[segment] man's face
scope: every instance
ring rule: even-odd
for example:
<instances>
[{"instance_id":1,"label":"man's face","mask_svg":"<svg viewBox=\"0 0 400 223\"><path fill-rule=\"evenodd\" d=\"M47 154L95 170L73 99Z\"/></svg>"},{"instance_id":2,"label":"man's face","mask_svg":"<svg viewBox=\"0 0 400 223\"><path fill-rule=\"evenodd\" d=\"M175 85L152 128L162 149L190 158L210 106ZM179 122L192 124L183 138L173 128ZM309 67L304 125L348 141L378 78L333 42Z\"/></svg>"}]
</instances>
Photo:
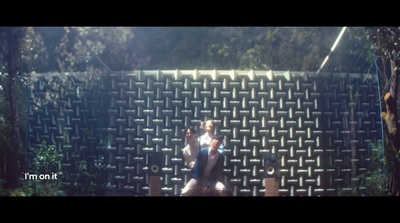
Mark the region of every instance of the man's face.
<instances>
[{"instance_id":1,"label":"man's face","mask_svg":"<svg viewBox=\"0 0 400 223\"><path fill-rule=\"evenodd\" d=\"M212 132L214 128L213 122L211 121L207 121L205 124L205 130L208 132Z\"/></svg>"},{"instance_id":2,"label":"man's face","mask_svg":"<svg viewBox=\"0 0 400 223\"><path fill-rule=\"evenodd\" d=\"M192 129L187 129L186 133L186 137L187 141L193 140L195 138L195 134L190 130Z\"/></svg>"},{"instance_id":3,"label":"man's face","mask_svg":"<svg viewBox=\"0 0 400 223\"><path fill-rule=\"evenodd\" d=\"M217 150L221 144L222 140L214 139L211 141L211 150Z\"/></svg>"}]
</instances>

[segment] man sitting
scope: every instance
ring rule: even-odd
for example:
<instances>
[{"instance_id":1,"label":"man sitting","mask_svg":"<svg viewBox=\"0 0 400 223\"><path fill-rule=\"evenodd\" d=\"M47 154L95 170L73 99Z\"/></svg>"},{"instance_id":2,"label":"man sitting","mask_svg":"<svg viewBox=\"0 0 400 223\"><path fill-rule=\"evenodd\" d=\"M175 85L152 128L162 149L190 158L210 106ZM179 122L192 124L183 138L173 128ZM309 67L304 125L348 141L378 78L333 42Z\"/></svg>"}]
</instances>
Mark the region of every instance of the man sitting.
<instances>
[{"instance_id":1,"label":"man sitting","mask_svg":"<svg viewBox=\"0 0 400 223\"><path fill-rule=\"evenodd\" d=\"M221 136L213 136L210 146L207 148L202 148L198 154L196 160L193 171L192 177L183 189L181 195L182 196L197 196L208 190L215 191L219 195L224 196L228 195L227 187L222 183L223 179L224 155L217 150L221 144L223 140Z\"/></svg>"}]
</instances>

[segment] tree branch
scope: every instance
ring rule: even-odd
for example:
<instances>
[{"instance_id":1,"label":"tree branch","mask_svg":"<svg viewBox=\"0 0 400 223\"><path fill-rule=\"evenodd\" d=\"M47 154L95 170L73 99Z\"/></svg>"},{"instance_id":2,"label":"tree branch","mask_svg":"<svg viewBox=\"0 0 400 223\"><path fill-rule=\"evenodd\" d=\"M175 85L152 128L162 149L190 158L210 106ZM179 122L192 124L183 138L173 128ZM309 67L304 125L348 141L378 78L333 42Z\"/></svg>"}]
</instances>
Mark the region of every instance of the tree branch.
<instances>
[{"instance_id":1,"label":"tree branch","mask_svg":"<svg viewBox=\"0 0 400 223\"><path fill-rule=\"evenodd\" d=\"M396 103L397 102L398 92L398 81L399 71L400 65L399 67L395 60L390 60L391 68L391 78L390 93Z\"/></svg>"},{"instance_id":2,"label":"tree branch","mask_svg":"<svg viewBox=\"0 0 400 223\"><path fill-rule=\"evenodd\" d=\"M102 59L94 52L88 44L86 40L88 40L85 37L81 36L78 34L76 35L79 40L84 44L85 44L85 45L90 52L100 63L108 72L112 72L112 71Z\"/></svg>"}]
</instances>

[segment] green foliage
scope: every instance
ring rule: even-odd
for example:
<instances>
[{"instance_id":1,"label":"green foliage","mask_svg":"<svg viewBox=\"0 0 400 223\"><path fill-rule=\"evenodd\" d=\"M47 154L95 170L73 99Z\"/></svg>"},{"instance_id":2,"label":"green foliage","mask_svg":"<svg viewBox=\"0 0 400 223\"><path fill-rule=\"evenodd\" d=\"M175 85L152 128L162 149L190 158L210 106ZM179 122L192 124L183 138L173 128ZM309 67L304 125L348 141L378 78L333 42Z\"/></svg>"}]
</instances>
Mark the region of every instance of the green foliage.
<instances>
[{"instance_id":1,"label":"green foliage","mask_svg":"<svg viewBox=\"0 0 400 223\"><path fill-rule=\"evenodd\" d=\"M399 43L400 37L400 27L367 27L368 35L368 39L372 40L374 44L374 48L377 59L377 68L379 75L380 88L382 97L380 99L382 109L386 108L386 104L383 99L383 96L389 91L393 94L392 97L398 98L400 91L398 77L398 72L394 72L400 69L400 47ZM398 137L390 137L390 135L387 127L390 125L396 125L398 120L394 119L392 123L383 123L386 127L383 129L384 133L385 149L385 164L387 175L388 190L393 195L398 195L400 190L398 184L399 186L399 153L396 154L397 149L393 147L395 140L398 140ZM400 103L396 102L397 112L397 118L400 114ZM394 78L396 74L398 78ZM382 111L389 112L384 110Z\"/></svg>"},{"instance_id":2,"label":"green foliage","mask_svg":"<svg viewBox=\"0 0 400 223\"><path fill-rule=\"evenodd\" d=\"M367 32L365 28L361 27L348 27L345 32L341 40L335 50L331 55L328 63L324 69L328 69L326 71L334 72L353 73L371 73L371 70L374 66L374 62L375 60L373 52L371 49L372 42L366 38ZM330 42L333 44L333 41Z\"/></svg>"},{"instance_id":3,"label":"green foliage","mask_svg":"<svg viewBox=\"0 0 400 223\"><path fill-rule=\"evenodd\" d=\"M57 181L53 180L43 180L35 179L37 180L32 179L28 180L24 179L20 179L20 187L11 191L9 194L11 196L61 196L65 195L65 193L59 189Z\"/></svg>"},{"instance_id":4,"label":"green foliage","mask_svg":"<svg viewBox=\"0 0 400 223\"><path fill-rule=\"evenodd\" d=\"M400 39L400 28L398 27L370 27L366 30L368 30L368 38L374 41L374 43L375 49L377 54L384 57L388 59L399 60L400 58L400 47L398 43Z\"/></svg>"},{"instance_id":5,"label":"green foliage","mask_svg":"<svg viewBox=\"0 0 400 223\"><path fill-rule=\"evenodd\" d=\"M77 160L75 164L76 174L71 174L67 177L66 173L69 171L66 167L61 167L65 160L62 159L63 156L56 151L53 146L46 146L46 143L43 141L40 148L33 149L35 156L33 160L33 172L28 174L57 174L57 179L51 179L45 180L37 178L37 179L26 177L24 172L20 180L20 187L10 191L1 186L5 182L0 180L0 192L0 196L88 196L101 195L106 183L105 179L106 175L105 168L106 167L104 155L105 151L104 139L101 139L99 145L99 154L93 162L92 168L89 167L90 162L84 159Z\"/></svg>"},{"instance_id":6,"label":"green foliage","mask_svg":"<svg viewBox=\"0 0 400 223\"><path fill-rule=\"evenodd\" d=\"M36 149L33 149L34 155L35 153L35 158L33 158L33 170L37 173L56 173L60 171L59 166L60 159L57 152L54 147L50 146L46 146L46 142L44 141L43 141L40 148Z\"/></svg>"},{"instance_id":7,"label":"green foliage","mask_svg":"<svg viewBox=\"0 0 400 223\"><path fill-rule=\"evenodd\" d=\"M58 155L53 146L47 146L45 142L43 141L40 148L32 149L32 151L35 155L35 158L33 160L33 172L23 172L21 177L19 181L20 183L18 188L12 190L8 190L2 187L1 186L5 181L0 181L0 196L57 196L62 195L65 193L59 189L59 179L47 179L33 178L27 177L29 174L38 176L41 174L47 174L51 175L59 173L59 165L60 159Z\"/></svg>"},{"instance_id":8,"label":"green foliage","mask_svg":"<svg viewBox=\"0 0 400 223\"><path fill-rule=\"evenodd\" d=\"M53 146L47 146L44 140L39 148L32 150L35 155L33 162L33 172L37 174L59 174L60 170L59 165L60 167L60 157L58 153ZM59 189L58 184L58 179L43 180L37 179L22 179L23 185L21 189L30 192L29 188L34 188L33 195L40 196L54 196L62 194Z\"/></svg>"},{"instance_id":9,"label":"green foliage","mask_svg":"<svg viewBox=\"0 0 400 223\"><path fill-rule=\"evenodd\" d=\"M368 170L364 173L358 175L352 180L355 182L354 187L350 190L346 190L342 189L338 191L338 196L382 196L386 195L386 189L384 179L384 167L383 144L380 142L369 142L368 146L370 153L369 163Z\"/></svg>"},{"instance_id":10,"label":"green foliage","mask_svg":"<svg viewBox=\"0 0 400 223\"><path fill-rule=\"evenodd\" d=\"M154 27L150 28L137 28L131 29L136 36L130 41L137 53L149 59L148 63L143 63L142 69L253 69L258 70L262 69L308 71L317 71L324 58L328 53L338 34L341 27L202 27L198 28L190 27ZM365 28L350 27L346 31L345 35L324 69L328 72L367 72L373 63L373 55L368 53L371 44L366 39L364 34Z\"/></svg>"},{"instance_id":11,"label":"green foliage","mask_svg":"<svg viewBox=\"0 0 400 223\"><path fill-rule=\"evenodd\" d=\"M21 35L29 38L21 40L21 63L23 68L22 73L41 72L84 72L116 71L138 69L264 69L310 71L316 71L324 58L328 53L341 27L37 27L33 28L27 27L18 31ZM346 32L340 44L326 66L326 71L354 72L365 72L371 67L372 55L367 53L370 48L370 43L365 38L364 28L354 27L349 27Z\"/></svg>"},{"instance_id":12,"label":"green foliage","mask_svg":"<svg viewBox=\"0 0 400 223\"><path fill-rule=\"evenodd\" d=\"M29 86L30 90L40 90L45 91L41 96L30 95L34 103L30 106L33 111L36 111L43 106L47 105L51 105L55 108L60 107L59 101L61 98L65 98L66 95L71 93L75 95L79 98L81 98L90 90L95 86L99 86L99 81L103 73L90 72L84 73L71 73L67 74L63 73L52 73L43 75L32 72L30 75L32 81L31 81Z\"/></svg>"}]
</instances>

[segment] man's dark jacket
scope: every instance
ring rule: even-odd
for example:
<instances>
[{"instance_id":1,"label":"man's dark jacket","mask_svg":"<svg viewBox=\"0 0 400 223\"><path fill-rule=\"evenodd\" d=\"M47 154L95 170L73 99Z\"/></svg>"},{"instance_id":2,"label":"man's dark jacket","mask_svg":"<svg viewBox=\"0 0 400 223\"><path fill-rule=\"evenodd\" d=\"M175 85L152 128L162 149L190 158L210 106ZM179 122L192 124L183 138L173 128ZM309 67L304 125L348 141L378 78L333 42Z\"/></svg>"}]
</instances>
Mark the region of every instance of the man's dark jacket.
<instances>
[{"instance_id":1,"label":"man's dark jacket","mask_svg":"<svg viewBox=\"0 0 400 223\"><path fill-rule=\"evenodd\" d=\"M217 182L218 181L222 182L223 180L224 155L220 153L217 161L212 169L208 178L207 179L204 175L208 159L208 148L202 148L198 154L197 155L196 161L194 167L192 178L194 178L200 183L205 184L209 183L213 184Z\"/></svg>"}]
</instances>

